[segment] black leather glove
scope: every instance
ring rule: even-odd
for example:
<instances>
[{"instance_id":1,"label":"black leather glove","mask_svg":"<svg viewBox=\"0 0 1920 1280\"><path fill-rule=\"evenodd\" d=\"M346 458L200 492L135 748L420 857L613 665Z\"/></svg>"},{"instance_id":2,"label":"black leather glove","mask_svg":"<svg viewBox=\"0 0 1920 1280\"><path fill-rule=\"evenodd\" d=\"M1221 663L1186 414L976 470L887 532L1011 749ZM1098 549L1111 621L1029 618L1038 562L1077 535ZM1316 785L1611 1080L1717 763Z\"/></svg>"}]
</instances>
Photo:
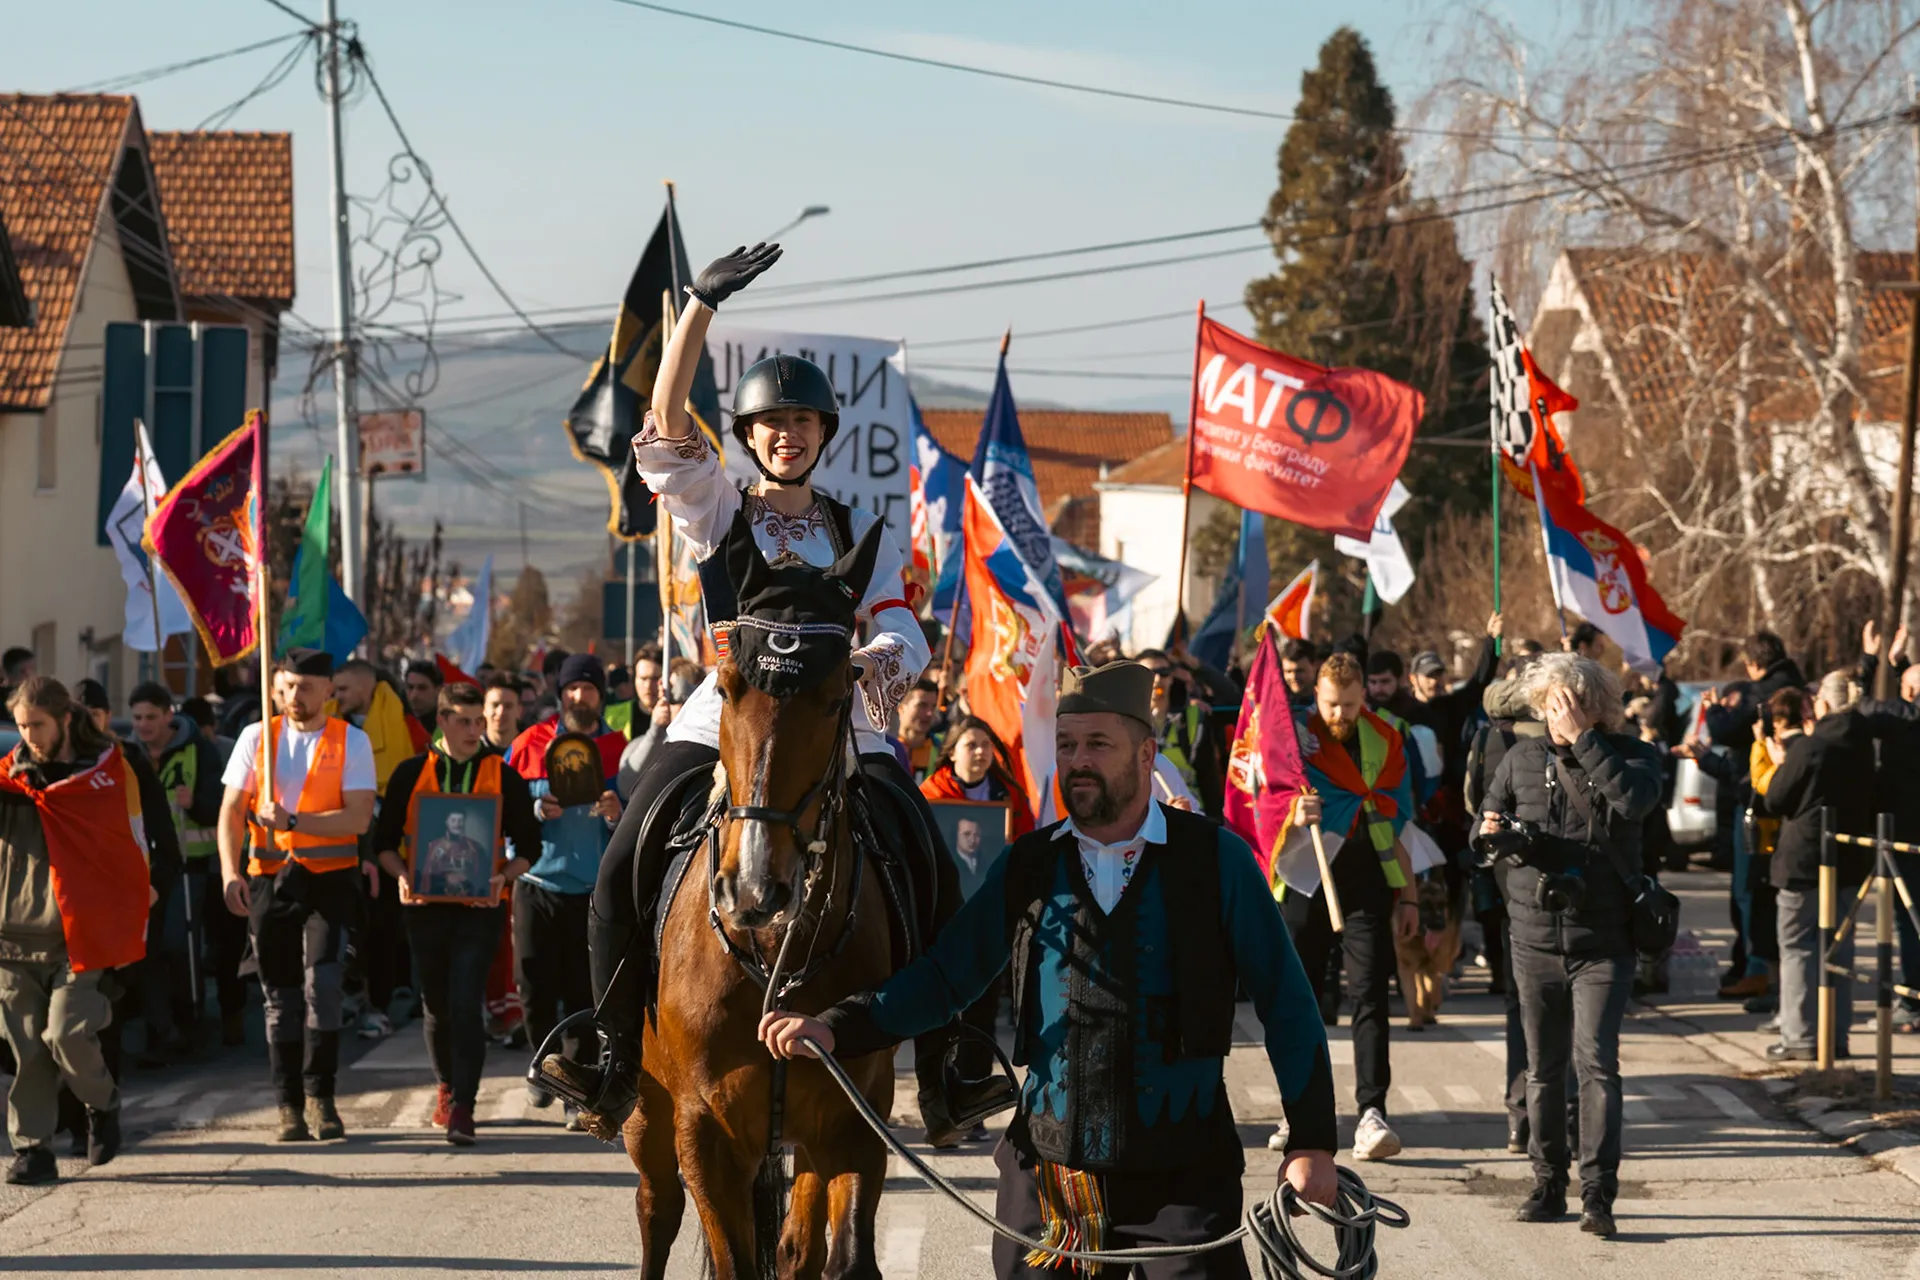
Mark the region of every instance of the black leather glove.
<instances>
[{"instance_id":1,"label":"black leather glove","mask_svg":"<svg viewBox=\"0 0 1920 1280\"><path fill-rule=\"evenodd\" d=\"M720 303L744 287L776 262L783 253L779 245L761 243L749 248L742 246L710 263L686 291L712 310L717 310Z\"/></svg>"}]
</instances>

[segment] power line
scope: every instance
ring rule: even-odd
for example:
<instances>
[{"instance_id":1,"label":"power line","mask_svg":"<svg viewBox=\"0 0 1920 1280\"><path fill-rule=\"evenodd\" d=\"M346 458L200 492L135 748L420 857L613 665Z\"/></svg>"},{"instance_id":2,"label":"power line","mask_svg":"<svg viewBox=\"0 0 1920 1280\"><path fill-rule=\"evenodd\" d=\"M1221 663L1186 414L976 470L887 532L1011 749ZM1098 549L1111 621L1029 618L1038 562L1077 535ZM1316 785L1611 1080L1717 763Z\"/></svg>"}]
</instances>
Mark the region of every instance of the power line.
<instances>
[{"instance_id":1,"label":"power line","mask_svg":"<svg viewBox=\"0 0 1920 1280\"><path fill-rule=\"evenodd\" d=\"M1283 122L1324 123L1328 122L1299 114L1160 95L1096 85L1064 81L888 50L735 20L643 0L611 0L615 4L745 32L892 61L988 78L1109 98L1198 111ZM1395 132L1445 137L1498 138L1527 141L1525 135L1488 134L1484 132L1396 125Z\"/></svg>"},{"instance_id":2,"label":"power line","mask_svg":"<svg viewBox=\"0 0 1920 1280\"><path fill-rule=\"evenodd\" d=\"M302 31L277 36L219 52L140 71L128 73L60 91L71 94L103 93L115 92L153 81L190 69L264 49L292 40L304 39L309 33Z\"/></svg>"},{"instance_id":3,"label":"power line","mask_svg":"<svg viewBox=\"0 0 1920 1280\"><path fill-rule=\"evenodd\" d=\"M308 33L311 34L320 28L309 18L281 0L263 0L267 4L299 22L309 29Z\"/></svg>"},{"instance_id":4,"label":"power line","mask_svg":"<svg viewBox=\"0 0 1920 1280\"><path fill-rule=\"evenodd\" d=\"M451 229L486 280L525 328L561 354L578 358L578 354L565 347L538 325L508 292L476 249L455 217L434 180L430 168L413 145L375 73L356 44L349 49L354 62L364 73L377 101L409 158L413 161Z\"/></svg>"},{"instance_id":5,"label":"power line","mask_svg":"<svg viewBox=\"0 0 1920 1280\"><path fill-rule=\"evenodd\" d=\"M195 127L195 133L221 129L245 106L280 85L297 66L309 43L315 38L313 32L302 33L301 42L291 49L251 90L229 105L215 112Z\"/></svg>"},{"instance_id":6,"label":"power line","mask_svg":"<svg viewBox=\"0 0 1920 1280\"><path fill-rule=\"evenodd\" d=\"M1099 380L1113 379L1186 382L1191 379L1191 372L1170 373L1137 372L1129 371L1009 368L1008 373L1013 376L1058 377L1087 378ZM997 366L918 363L913 368L920 370L989 374L997 373Z\"/></svg>"}]
</instances>

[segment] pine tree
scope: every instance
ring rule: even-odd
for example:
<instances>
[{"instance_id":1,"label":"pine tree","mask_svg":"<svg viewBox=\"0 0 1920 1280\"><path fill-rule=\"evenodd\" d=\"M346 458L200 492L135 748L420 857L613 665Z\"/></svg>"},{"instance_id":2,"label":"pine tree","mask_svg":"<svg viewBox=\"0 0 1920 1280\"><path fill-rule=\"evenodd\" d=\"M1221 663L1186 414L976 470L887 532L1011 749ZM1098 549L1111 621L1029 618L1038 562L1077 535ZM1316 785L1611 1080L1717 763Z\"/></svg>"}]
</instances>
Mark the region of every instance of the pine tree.
<instances>
[{"instance_id":1,"label":"pine tree","mask_svg":"<svg viewBox=\"0 0 1920 1280\"><path fill-rule=\"evenodd\" d=\"M1427 397L1421 436L1485 429L1487 356L1472 296L1472 267L1461 257L1451 221L1433 216L1432 202L1415 200L1395 125L1396 113L1390 92L1380 83L1368 43L1352 28L1340 27L1322 47L1317 65L1303 74L1297 115L1278 151L1278 187L1267 205L1266 220L1279 265L1273 274L1251 281L1245 295L1259 342L1325 365L1368 368L1407 383ZM1415 445L1401 477L1414 497L1395 522L1411 552L1418 556L1426 528L1447 508L1476 509L1485 502L1485 454L1470 449ZM1332 555L1331 540L1275 521L1268 526L1276 566Z\"/></svg>"}]
</instances>

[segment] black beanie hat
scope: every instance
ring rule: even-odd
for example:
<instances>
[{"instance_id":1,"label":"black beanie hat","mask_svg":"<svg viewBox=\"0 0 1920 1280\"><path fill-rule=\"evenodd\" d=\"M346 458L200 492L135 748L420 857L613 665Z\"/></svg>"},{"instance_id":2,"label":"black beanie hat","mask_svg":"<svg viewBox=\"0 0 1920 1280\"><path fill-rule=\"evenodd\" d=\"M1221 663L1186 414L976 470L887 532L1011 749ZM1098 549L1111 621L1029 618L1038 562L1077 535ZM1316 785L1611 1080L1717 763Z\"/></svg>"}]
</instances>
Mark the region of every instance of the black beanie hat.
<instances>
[{"instance_id":1,"label":"black beanie hat","mask_svg":"<svg viewBox=\"0 0 1920 1280\"><path fill-rule=\"evenodd\" d=\"M563 689L570 684L583 681L590 683L604 696L606 692L606 679L603 665L598 657L589 653L575 653L569 655L560 666L556 684L556 689Z\"/></svg>"}]
</instances>

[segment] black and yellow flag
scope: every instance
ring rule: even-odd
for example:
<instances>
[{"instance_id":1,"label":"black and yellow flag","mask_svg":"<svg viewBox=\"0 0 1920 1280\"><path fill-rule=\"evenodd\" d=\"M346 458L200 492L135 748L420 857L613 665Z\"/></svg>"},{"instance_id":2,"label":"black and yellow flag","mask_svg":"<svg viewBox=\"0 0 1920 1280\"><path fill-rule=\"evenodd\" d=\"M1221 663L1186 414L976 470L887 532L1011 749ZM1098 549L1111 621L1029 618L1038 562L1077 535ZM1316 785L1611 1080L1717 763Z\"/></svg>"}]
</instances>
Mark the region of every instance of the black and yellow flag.
<instances>
[{"instance_id":1,"label":"black and yellow flag","mask_svg":"<svg viewBox=\"0 0 1920 1280\"><path fill-rule=\"evenodd\" d=\"M670 300L676 314L685 304L684 288L693 280L671 196L626 290L608 350L598 358L564 425L576 457L600 467L609 485L611 504L608 531L628 540L651 535L656 527L656 508L634 466L630 442L642 425L664 352L663 300ZM700 429L712 438L719 422L718 394L710 357L703 351L688 405Z\"/></svg>"}]
</instances>

